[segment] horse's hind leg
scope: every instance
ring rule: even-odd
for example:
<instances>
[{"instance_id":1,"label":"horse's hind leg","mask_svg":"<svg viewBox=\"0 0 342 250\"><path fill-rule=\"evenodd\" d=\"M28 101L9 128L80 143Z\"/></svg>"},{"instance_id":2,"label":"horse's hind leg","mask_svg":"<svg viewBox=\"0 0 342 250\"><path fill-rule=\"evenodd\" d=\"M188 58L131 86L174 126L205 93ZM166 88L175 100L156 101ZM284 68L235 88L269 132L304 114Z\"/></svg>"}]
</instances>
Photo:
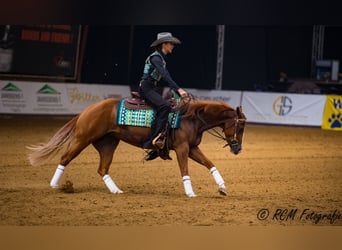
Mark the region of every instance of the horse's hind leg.
<instances>
[{"instance_id":1,"label":"horse's hind leg","mask_svg":"<svg viewBox=\"0 0 342 250\"><path fill-rule=\"evenodd\" d=\"M109 175L108 173L115 149L116 149L120 141L110 134L107 134L94 142L93 145L98 152L99 152L100 158L100 162L98 170L99 175L100 175L111 193L122 193L122 192L116 185Z\"/></svg>"},{"instance_id":2,"label":"horse's hind leg","mask_svg":"<svg viewBox=\"0 0 342 250\"><path fill-rule=\"evenodd\" d=\"M89 145L89 142L82 141L75 138L73 142L66 152L62 155L61 160L50 182L50 186L53 188L58 188L58 183L63 173L65 168L83 149Z\"/></svg>"}]
</instances>

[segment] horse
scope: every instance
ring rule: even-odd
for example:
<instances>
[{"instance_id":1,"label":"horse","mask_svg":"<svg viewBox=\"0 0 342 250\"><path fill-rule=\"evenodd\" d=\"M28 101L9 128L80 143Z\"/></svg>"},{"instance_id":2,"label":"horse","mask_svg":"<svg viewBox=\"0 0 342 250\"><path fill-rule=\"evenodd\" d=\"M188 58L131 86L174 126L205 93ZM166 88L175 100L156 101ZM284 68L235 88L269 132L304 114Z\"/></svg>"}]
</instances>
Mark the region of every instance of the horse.
<instances>
[{"instance_id":1,"label":"horse","mask_svg":"<svg viewBox=\"0 0 342 250\"><path fill-rule=\"evenodd\" d=\"M111 193L118 194L123 192L115 183L109 174L109 169L112 162L114 153L121 140L136 147L141 147L141 142L148 137L151 132L150 128L146 127L119 125L116 121L118 110L118 105L121 99L115 98L108 98L91 105L86 108L80 113L74 117L56 132L47 143L43 144L27 146L31 152L27 155L31 165L40 165L45 163L52 159L62 148L66 148L65 152L61 157L58 165L50 183L51 188L58 188L58 183L67 165L76 157L88 146L92 144L99 154L100 158L99 166L97 171L100 176ZM226 103L218 101L206 101L190 99L186 103L184 98L181 102L180 110L182 113L179 128L168 131L173 135L167 137L166 143L169 149L175 151L181 175L186 196L191 197L195 197L196 195L192 187L188 169L188 157L204 166L209 170L217 185L219 194L223 195L227 195L225 183L220 173L213 163L203 154L199 147L204 131L215 131L217 136L226 142L225 146L229 146L232 153L237 154L241 152L242 148L242 143L246 119L241 106L235 109ZM217 127L222 129L222 134L214 129Z\"/></svg>"}]
</instances>

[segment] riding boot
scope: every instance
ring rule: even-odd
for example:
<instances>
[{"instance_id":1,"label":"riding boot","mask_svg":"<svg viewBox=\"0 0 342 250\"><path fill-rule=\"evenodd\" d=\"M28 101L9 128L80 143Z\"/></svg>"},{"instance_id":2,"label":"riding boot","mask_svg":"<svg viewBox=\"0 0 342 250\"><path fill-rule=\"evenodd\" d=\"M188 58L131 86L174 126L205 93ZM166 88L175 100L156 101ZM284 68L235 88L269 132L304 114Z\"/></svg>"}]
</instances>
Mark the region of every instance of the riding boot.
<instances>
[{"instance_id":1,"label":"riding boot","mask_svg":"<svg viewBox=\"0 0 342 250\"><path fill-rule=\"evenodd\" d=\"M165 144L168 128L168 123L166 123L166 125L164 127L152 141L152 145L160 149L163 149Z\"/></svg>"},{"instance_id":2,"label":"riding boot","mask_svg":"<svg viewBox=\"0 0 342 250\"><path fill-rule=\"evenodd\" d=\"M143 158L147 161L149 161L154 159L158 157L159 155L159 150L155 149L154 149L150 151L149 151L145 157Z\"/></svg>"},{"instance_id":3,"label":"riding boot","mask_svg":"<svg viewBox=\"0 0 342 250\"><path fill-rule=\"evenodd\" d=\"M171 109L170 106L166 105L161 105L156 112L156 117L153 123L152 130L153 131L151 136L150 137L147 141L143 142L142 147L148 149L154 148L152 147L154 146L158 147L163 147L164 142L165 144L165 139L162 133L161 133L164 129L166 125L168 122L168 115Z\"/></svg>"},{"instance_id":4,"label":"riding boot","mask_svg":"<svg viewBox=\"0 0 342 250\"><path fill-rule=\"evenodd\" d=\"M154 146L160 149L163 148L165 142L166 136L165 134L166 132L165 126L162 127L160 123L158 124L157 124L156 128L153 132L149 139L144 142L143 141L142 147L146 149L150 149L154 147Z\"/></svg>"},{"instance_id":5,"label":"riding boot","mask_svg":"<svg viewBox=\"0 0 342 250\"><path fill-rule=\"evenodd\" d=\"M161 133L159 133L157 137L152 140L152 145L156 147L155 148L149 151L145 157L144 159L147 161L153 160L159 156L160 157L164 160L172 160L172 159L169 154L169 152L168 145L165 145L166 137L167 139L168 128L169 124L167 123L165 127Z\"/></svg>"}]
</instances>

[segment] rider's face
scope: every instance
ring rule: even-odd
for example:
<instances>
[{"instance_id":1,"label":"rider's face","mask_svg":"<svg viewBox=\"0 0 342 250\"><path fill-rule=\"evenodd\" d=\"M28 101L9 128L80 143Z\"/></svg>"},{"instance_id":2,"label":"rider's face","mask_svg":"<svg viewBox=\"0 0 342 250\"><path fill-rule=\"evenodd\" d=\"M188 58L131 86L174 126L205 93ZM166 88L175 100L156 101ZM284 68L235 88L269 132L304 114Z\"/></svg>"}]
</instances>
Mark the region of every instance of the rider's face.
<instances>
[{"instance_id":1,"label":"rider's face","mask_svg":"<svg viewBox=\"0 0 342 250\"><path fill-rule=\"evenodd\" d=\"M172 53L173 47L174 49L174 44L169 42L165 42L167 43L163 43L162 46L162 50L165 54L169 54Z\"/></svg>"}]
</instances>

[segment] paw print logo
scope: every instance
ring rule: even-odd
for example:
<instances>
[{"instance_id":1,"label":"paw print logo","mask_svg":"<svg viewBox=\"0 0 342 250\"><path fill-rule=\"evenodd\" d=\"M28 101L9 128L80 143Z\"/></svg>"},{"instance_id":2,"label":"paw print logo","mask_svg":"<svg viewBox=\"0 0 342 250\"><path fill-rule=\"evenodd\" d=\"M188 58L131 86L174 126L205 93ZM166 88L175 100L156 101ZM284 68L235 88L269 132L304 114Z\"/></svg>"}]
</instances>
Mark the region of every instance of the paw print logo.
<instances>
[{"instance_id":1,"label":"paw print logo","mask_svg":"<svg viewBox=\"0 0 342 250\"><path fill-rule=\"evenodd\" d=\"M330 128L341 128L342 126L342 116L339 112L339 114L335 115L337 114L332 114L330 118L329 117L328 121L330 124Z\"/></svg>"}]
</instances>

